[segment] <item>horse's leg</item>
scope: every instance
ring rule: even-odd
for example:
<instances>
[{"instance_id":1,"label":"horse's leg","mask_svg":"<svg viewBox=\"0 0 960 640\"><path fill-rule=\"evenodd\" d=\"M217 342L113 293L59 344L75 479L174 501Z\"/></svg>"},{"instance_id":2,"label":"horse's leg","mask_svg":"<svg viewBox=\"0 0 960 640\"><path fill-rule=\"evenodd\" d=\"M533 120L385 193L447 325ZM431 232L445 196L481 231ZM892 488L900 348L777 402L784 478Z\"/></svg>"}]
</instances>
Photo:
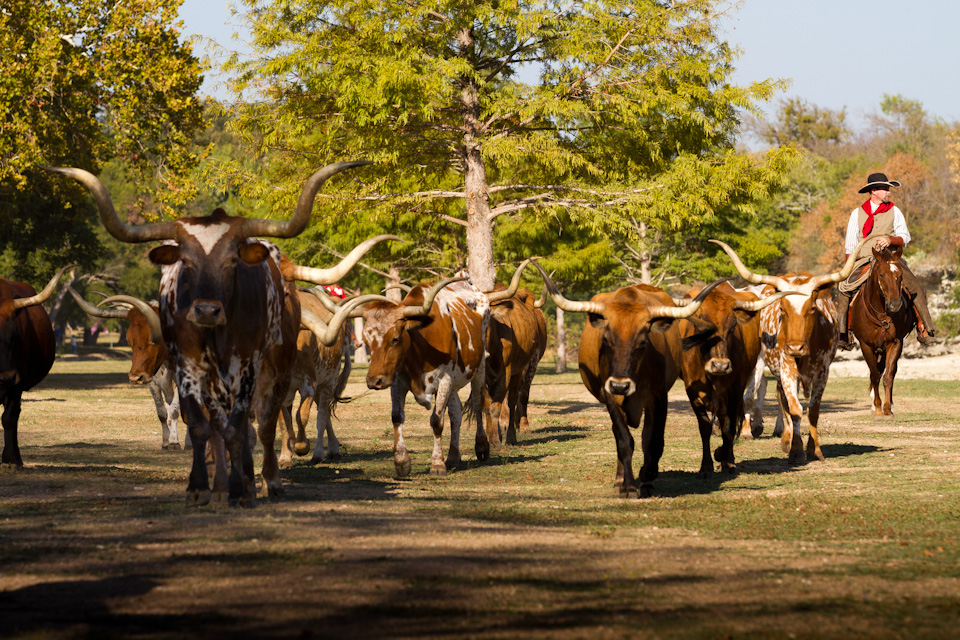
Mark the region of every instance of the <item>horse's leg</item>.
<instances>
[{"instance_id":1,"label":"horse's leg","mask_svg":"<svg viewBox=\"0 0 960 640\"><path fill-rule=\"evenodd\" d=\"M874 416L882 416L881 402L879 394L879 387L881 375L880 368L876 355L873 349L861 340L862 352L865 361L869 369L870 375L871 398L874 406Z\"/></svg>"},{"instance_id":2,"label":"horse's leg","mask_svg":"<svg viewBox=\"0 0 960 640\"><path fill-rule=\"evenodd\" d=\"M893 386L898 364L898 360L902 351L902 341L898 339L887 345L886 350L886 364L883 376L883 380L885 395L882 412L883 416L893 417L892 404Z\"/></svg>"}]
</instances>

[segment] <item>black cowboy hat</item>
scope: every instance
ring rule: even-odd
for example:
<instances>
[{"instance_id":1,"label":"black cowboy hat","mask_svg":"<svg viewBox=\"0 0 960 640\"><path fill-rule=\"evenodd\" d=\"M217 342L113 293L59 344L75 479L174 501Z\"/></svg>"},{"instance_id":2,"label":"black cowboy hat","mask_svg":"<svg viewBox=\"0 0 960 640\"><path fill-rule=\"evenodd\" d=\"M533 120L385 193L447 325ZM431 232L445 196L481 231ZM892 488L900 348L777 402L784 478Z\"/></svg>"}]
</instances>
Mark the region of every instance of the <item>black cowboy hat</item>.
<instances>
[{"instance_id":1,"label":"black cowboy hat","mask_svg":"<svg viewBox=\"0 0 960 640\"><path fill-rule=\"evenodd\" d=\"M861 188L857 193L868 193L875 189L886 187L886 188L895 187L899 188L902 184L900 182L893 180L888 180L884 173L873 173L868 176L867 181L868 184Z\"/></svg>"}]
</instances>

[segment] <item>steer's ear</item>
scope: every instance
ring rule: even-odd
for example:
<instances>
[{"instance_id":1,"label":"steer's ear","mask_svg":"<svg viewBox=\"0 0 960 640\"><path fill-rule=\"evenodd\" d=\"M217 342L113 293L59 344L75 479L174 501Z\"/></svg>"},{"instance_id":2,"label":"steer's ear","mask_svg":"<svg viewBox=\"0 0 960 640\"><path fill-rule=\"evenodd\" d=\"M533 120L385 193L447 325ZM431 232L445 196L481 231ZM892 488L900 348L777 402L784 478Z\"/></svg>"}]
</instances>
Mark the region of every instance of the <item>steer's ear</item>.
<instances>
[{"instance_id":1,"label":"steer's ear","mask_svg":"<svg viewBox=\"0 0 960 640\"><path fill-rule=\"evenodd\" d=\"M428 315L416 315L404 319L406 331L418 330L422 329L430 325L434 319Z\"/></svg>"},{"instance_id":2,"label":"steer's ear","mask_svg":"<svg viewBox=\"0 0 960 640\"><path fill-rule=\"evenodd\" d=\"M148 255L152 263L159 265L169 265L174 264L180 260L180 248L176 245L162 245L151 250Z\"/></svg>"},{"instance_id":3,"label":"steer's ear","mask_svg":"<svg viewBox=\"0 0 960 640\"><path fill-rule=\"evenodd\" d=\"M248 265L254 265L262 262L269 256L269 250L262 244L258 242L252 242L247 244L242 245L239 252L241 260Z\"/></svg>"},{"instance_id":4,"label":"steer's ear","mask_svg":"<svg viewBox=\"0 0 960 640\"><path fill-rule=\"evenodd\" d=\"M755 317L758 312L754 311L753 312L740 309L736 309L734 313L737 323L741 325L745 324L749 322Z\"/></svg>"},{"instance_id":5,"label":"steer's ear","mask_svg":"<svg viewBox=\"0 0 960 640\"><path fill-rule=\"evenodd\" d=\"M605 318L602 314L592 313L588 313L588 320L591 326L599 330L604 330L605 326Z\"/></svg>"},{"instance_id":6,"label":"steer's ear","mask_svg":"<svg viewBox=\"0 0 960 640\"><path fill-rule=\"evenodd\" d=\"M662 333L670 329L676 319L670 318L658 318L651 323L649 331L652 332Z\"/></svg>"}]
</instances>

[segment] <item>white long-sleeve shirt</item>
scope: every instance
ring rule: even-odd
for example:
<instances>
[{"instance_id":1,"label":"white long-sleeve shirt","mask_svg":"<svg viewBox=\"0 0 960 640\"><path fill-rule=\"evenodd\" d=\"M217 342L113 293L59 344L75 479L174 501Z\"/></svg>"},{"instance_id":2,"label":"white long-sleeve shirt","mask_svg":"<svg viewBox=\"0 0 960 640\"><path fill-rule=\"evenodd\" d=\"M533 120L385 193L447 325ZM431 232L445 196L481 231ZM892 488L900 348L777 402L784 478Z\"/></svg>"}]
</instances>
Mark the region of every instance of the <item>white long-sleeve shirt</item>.
<instances>
[{"instance_id":1,"label":"white long-sleeve shirt","mask_svg":"<svg viewBox=\"0 0 960 640\"><path fill-rule=\"evenodd\" d=\"M860 232L858 215L860 208L858 207L852 211L848 224L845 239L845 252L847 255L852 254L858 243L860 238ZM893 206L894 218L894 236L898 236L902 238L905 246L912 240L906 224L905 218L897 206Z\"/></svg>"}]
</instances>

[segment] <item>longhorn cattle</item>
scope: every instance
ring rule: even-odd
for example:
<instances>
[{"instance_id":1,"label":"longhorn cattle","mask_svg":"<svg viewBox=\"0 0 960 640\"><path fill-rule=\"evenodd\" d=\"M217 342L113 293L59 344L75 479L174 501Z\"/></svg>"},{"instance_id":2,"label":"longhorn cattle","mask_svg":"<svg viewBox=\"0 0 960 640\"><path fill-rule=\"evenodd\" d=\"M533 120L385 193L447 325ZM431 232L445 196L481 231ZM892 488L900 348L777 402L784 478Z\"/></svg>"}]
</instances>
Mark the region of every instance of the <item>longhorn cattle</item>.
<instances>
[{"instance_id":1,"label":"longhorn cattle","mask_svg":"<svg viewBox=\"0 0 960 640\"><path fill-rule=\"evenodd\" d=\"M340 443L333 429L332 418L337 403L346 401L343 393L352 368L351 361L346 349L347 332L345 324L340 330L337 341L331 347L321 343L313 331L304 328L300 331L297 343L298 351L293 370L293 380L283 410L284 419L288 427L292 427L292 406L296 391L300 392L301 402L296 413L297 427L295 450L298 455L305 455L309 448L309 442L305 434L305 428L313 403L317 408L316 422L317 438L310 464L317 464L327 459L336 460L340 458ZM299 291L301 306L327 321L332 315L312 293ZM324 435L328 446L324 448Z\"/></svg>"},{"instance_id":2,"label":"longhorn cattle","mask_svg":"<svg viewBox=\"0 0 960 640\"><path fill-rule=\"evenodd\" d=\"M4 408L1 421L4 433L4 445L0 461L4 468L22 469L23 463L18 442L18 423L21 411L23 393L30 390L43 380L53 365L56 348L54 333L49 317L41 304L51 296L60 278L69 267L64 267L49 282L39 294L28 284L0 279L0 403Z\"/></svg>"},{"instance_id":3,"label":"longhorn cattle","mask_svg":"<svg viewBox=\"0 0 960 640\"><path fill-rule=\"evenodd\" d=\"M371 355L366 382L369 389L391 389L395 468L398 476L408 476L411 471L411 460L403 438L404 406L407 394L412 391L417 402L431 411L430 422L435 437L429 473L442 476L460 464L459 434L464 410L456 392L468 384L472 386L467 410L476 420L475 452L479 461L489 458L489 444L482 423L484 412L485 344L490 318L488 298L467 280L462 271L457 277L441 281L428 290L421 285L414 287L399 304L379 295L360 312L365 321L363 339ZM450 443L448 455L444 461L441 440L445 418L446 413L450 418ZM336 315L329 327L338 326Z\"/></svg>"},{"instance_id":4,"label":"longhorn cattle","mask_svg":"<svg viewBox=\"0 0 960 640\"><path fill-rule=\"evenodd\" d=\"M203 454L212 429L222 433L230 458L229 503L251 506L255 493L252 446L246 433L252 410L258 409L261 420L281 404L287 392L281 381L259 379L261 367L272 368L272 348L283 345L288 329L296 336L300 310L296 296L288 295L280 268L280 253L257 236L288 238L298 235L310 221L314 198L321 185L335 173L367 163L349 162L330 165L314 173L304 186L293 217L288 222L232 217L219 208L209 216L131 226L124 224L117 215L106 189L94 175L76 168L48 168L78 180L92 192L105 228L117 239L131 243L172 240L176 243L157 246L149 253L153 263L170 267L162 271L160 286L160 316L164 339L174 361L182 412L188 424L194 447L193 464L187 488L187 505L204 505L212 498ZM263 477L268 495L281 490L274 449L275 417L272 425L260 422L260 436L264 446ZM279 398L254 407L254 393L267 385Z\"/></svg>"},{"instance_id":5,"label":"longhorn cattle","mask_svg":"<svg viewBox=\"0 0 960 640\"><path fill-rule=\"evenodd\" d=\"M702 442L702 459L699 475L702 479L712 477L714 469L710 454L710 441L715 421L719 427L722 443L714 453L714 458L728 474L736 475L737 471L733 449L733 441L743 422L743 393L754 373L760 352L760 310L786 295L779 292L760 301L753 293L738 292L729 283L724 282L711 291L705 298L693 317L702 320L699 331L706 331L708 339L683 352L681 373L691 405L697 418ZM681 334L683 338L692 338L699 328L691 323L682 323ZM695 297L699 292L694 290L687 293L689 298Z\"/></svg>"},{"instance_id":6,"label":"longhorn cattle","mask_svg":"<svg viewBox=\"0 0 960 640\"><path fill-rule=\"evenodd\" d=\"M487 363L486 382L491 404L491 432L487 434L489 442L501 441L505 433L505 444L517 444L517 430L528 430L527 409L530 388L539 362L546 348L546 320L541 310L535 306L536 300L528 289L519 289L513 284L516 293L509 297L503 297L503 292L508 289L502 285L487 295L491 303L491 322L487 340Z\"/></svg>"},{"instance_id":7,"label":"longhorn cattle","mask_svg":"<svg viewBox=\"0 0 960 640\"><path fill-rule=\"evenodd\" d=\"M621 497L637 497L638 490L632 467L634 440L630 430L638 427L642 415L644 422L641 439L643 462L639 475L639 497L651 497L664 445L664 434L668 405L667 394L680 372L682 350L696 346L706 338L708 331L700 331L686 338L682 338L678 320L689 318L699 309L704 299L719 283L708 285L687 307L677 307L668 294L659 288L642 284L625 287L610 293L599 293L588 302L576 302L564 298L546 272L537 264L553 300L562 310L588 314L588 321L583 332L579 348L579 368L582 379L589 392L606 407L611 418L618 459L615 483Z\"/></svg>"},{"instance_id":8,"label":"longhorn cattle","mask_svg":"<svg viewBox=\"0 0 960 640\"><path fill-rule=\"evenodd\" d=\"M169 353L164 342L158 316L160 306L155 300L147 303L137 298L116 295L115 300L124 302L130 307L126 309L104 309L91 304L71 288L67 289L82 310L92 317L124 319L129 322L126 337L132 353L131 367L128 376L131 383L139 385L146 384L154 400L158 419L161 425L161 447L166 450L180 450L178 427L180 410L179 397L174 378L174 364L168 360ZM188 430L185 434L184 447L189 450L192 446ZM143 305L148 305L150 309L143 309Z\"/></svg>"},{"instance_id":9,"label":"longhorn cattle","mask_svg":"<svg viewBox=\"0 0 960 640\"><path fill-rule=\"evenodd\" d=\"M797 295L791 295L764 309L761 313L761 354L777 383L780 412L778 430L782 424L781 444L791 463L800 465L808 457L823 460L817 428L822 397L829 375L829 369L836 353L839 336L836 308L830 296L830 287L850 276L858 252L853 253L839 272L816 276L806 273L771 276L755 274L747 269L734 251L722 241L710 240L724 249L742 278L754 284L765 284L764 295L780 292L795 291ZM805 453L800 427L804 409L798 396L801 385L809 400L807 411L810 430ZM763 398L755 398L755 407L759 407Z\"/></svg>"}]
</instances>

